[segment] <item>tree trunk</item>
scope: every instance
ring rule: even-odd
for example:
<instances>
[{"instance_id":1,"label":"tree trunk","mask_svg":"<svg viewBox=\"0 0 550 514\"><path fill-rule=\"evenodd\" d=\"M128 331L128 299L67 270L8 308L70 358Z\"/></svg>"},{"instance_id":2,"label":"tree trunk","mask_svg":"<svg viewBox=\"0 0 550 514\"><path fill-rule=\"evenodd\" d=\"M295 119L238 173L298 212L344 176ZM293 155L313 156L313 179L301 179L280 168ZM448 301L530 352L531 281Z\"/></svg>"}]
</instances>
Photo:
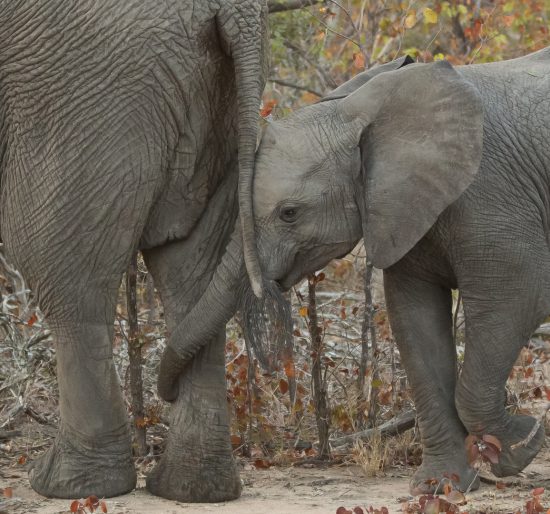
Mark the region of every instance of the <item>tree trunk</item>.
<instances>
[{"instance_id":1,"label":"tree trunk","mask_svg":"<svg viewBox=\"0 0 550 514\"><path fill-rule=\"evenodd\" d=\"M316 284L317 282L315 274L308 277L308 322L312 343L312 352L313 358L312 373L314 405L318 430L319 441L318 458L327 461L330 457L329 437L330 419L330 415L327 398L326 383L322 373L323 341L322 331L318 323L316 300Z\"/></svg>"}]
</instances>

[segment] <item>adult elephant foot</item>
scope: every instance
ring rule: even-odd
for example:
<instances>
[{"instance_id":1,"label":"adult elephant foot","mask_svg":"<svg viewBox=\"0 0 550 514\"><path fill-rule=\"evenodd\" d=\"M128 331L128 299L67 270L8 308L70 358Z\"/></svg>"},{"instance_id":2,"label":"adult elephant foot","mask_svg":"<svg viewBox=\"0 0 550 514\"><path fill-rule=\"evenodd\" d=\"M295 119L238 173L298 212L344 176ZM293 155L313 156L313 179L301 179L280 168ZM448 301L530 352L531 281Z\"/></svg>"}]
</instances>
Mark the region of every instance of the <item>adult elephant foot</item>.
<instances>
[{"instance_id":1,"label":"adult elephant foot","mask_svg":"<svg viewBox=\"0 0 550 514\"><path fill-rule=\"evenodd\" d=\"M491 469L494 474L499 477L503 477L516 474L523 470L533 459L537 454L543 445L545 438L545 432L543 424L531 416L519 415L510 417L510 423L505 433L498 437L502 446L502 450L497 464L492 464Z\"/></svg>"},{"instance_id":2,"label":"adult elephant foot","mask_svg":"<svg viewBox=\"0 0 550 514\"><path fill-rule=\"evenodd\" d=\"M152 494L176 501L195 503L213 503L222 502L239 498L241 491L241 484L236 465L231 453L231 448L220 450L221 442L226 443L227 434L224 430L222 434L208 433L208 441L196 434L192 437L191 434L170 436L165 453L157 466L147 478L146 484L148 489ZM188 439L187 443L200 440L200 443L191 448L188 444L182 447L183 439ZM217 432L214 427L212 432ZM205 432L211 432L206 428Z\"/></svg>"},{"instance_id":3,"label":"adult elephant foot","mask_svg":"<svg viewBox=\"0 0 550 514\"><path fill-rule=\"evenodd\" d=\"M100 497L111 497L120 495L133 490L136 484L136 473L131 453L131 444L128 430L125 425L120 430L100 439L88 440L62 426L52 446L47 452L34 462L29 475L29 479L33 489L40 494L47 497L74 499L94 495Z\"/></svg>"},{"instance_id":4,"label":"adult elephant foot","mask_svg":"<svg viewBox=\"0 0 550 514\"><path fill-rule=\"evenodd\" d=\"M451 481L454 488L464 492L468 490L472 491L479 488L480 482L475 470L469 466L466 460L464 450L461 455L438 457L425 456L422 463L413 476L409 484L409 488L412 495L433 494L442 492L443 486Z\"/></svg>"},{"instance_id":5,"label":"adult elephant foot","mask_svg":"<svg viewBox=\"0 0 550 514\"><path fill-rule=\"evenodd\" d=\"M227 407L224 356L225 333L222 333L201 350L185 370L179 382L179 394L172 407L170 427L166 448L160 462L147 479L147 488L151 493L168 499L186 502L220 502L239 498L241 490L241 484L236 464L233 457L229 431L229 415Z\"/></svg>"}]
</instances>

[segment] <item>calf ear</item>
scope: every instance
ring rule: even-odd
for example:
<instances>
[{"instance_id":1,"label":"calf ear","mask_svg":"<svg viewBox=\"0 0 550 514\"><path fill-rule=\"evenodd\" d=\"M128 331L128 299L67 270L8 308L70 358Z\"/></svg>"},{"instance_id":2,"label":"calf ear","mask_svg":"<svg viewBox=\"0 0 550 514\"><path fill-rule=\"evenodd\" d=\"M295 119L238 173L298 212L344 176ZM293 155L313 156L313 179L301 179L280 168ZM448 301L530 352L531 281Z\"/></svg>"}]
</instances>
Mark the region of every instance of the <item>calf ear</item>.
<instances>
[{"instance_id":1,"label":"calf ear","mask_svg":"<svg viewBox=\"0 0 550 514\"><path fill-rule=\"evenodd\" d=\"M382 73L399 69L404 66L412 63L415 61L408 55L385 64L374 66L368 70L358 74L331 92L326 96L322 98L319 102L323 102L331 100L345 98L376 76Z\"/></svg>"},{"instance_id":2,"label":"calf ear","mask_svg":"<svg viewBox=\"0 0 550 514\"><path fill-rule=\"evenodd\" d=\"M357 125L359 133L362 158L362 177L364 188L362 211L364 237L367 256L376 268L387 268L404 256L430 229L444 209L457 199L472 182L480 166L483 136L483 109L479 92L445 61L429 64L413 64L403 69L378 75L340 103L338 109L344 119Z\"/></svg>"}]
</instances>

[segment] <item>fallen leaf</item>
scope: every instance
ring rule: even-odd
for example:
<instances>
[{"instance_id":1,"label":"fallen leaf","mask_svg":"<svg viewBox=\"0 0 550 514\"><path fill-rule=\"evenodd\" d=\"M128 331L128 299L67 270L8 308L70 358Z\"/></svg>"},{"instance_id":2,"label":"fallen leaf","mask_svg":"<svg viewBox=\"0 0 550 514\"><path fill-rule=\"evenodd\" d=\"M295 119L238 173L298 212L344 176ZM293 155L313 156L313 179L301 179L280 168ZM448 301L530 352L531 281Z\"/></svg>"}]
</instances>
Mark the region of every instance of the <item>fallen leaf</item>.
<instances>
[{"instance_id":1,"label":"fallen leaf","mask_svg":"<svg viewBox=\"0 0 550 514\"><path fill-rule=\"evenodd\" d=\"M4 497L8 498L12 498L13 496L13 488L11 487L7 487L3 489L3 493Z\"/></svg>"},{"instance_id":2,"label":"fallen leaf","mask_svg":"<svg viewBox=\"0 0 550 514\"><path fill-rule=\"evenodd\" d=\"M499 439L494 436L490 435L483 435L481 439L485 442L493 445L497 448L499 452L502 450L502 446L500 441L499 440Z\"/></svg>"},{"instance_id":3,"label":"fallen leaf","mask_svg":"<svg viewBox=\"0 0 550 514\"><path fill-rule=\"evenodd\" d=\"M462 505L466 503L466 499L464 494L461 492L457 490L453 490L446 494L446 500L450 503L456 505Z\"/></svg>"},{"instance_id":4,"label":"fallen leaf","mask_svg":"<svg viewBox=\"0 0 550 514\"><path fill-rule=\"evenodd\" d=\"M352 511L345 508L346 507L340 506L342 507L338 507L336 511L336 514L353 514L353 512Z\"/></svg>"},{"instance_id":5,"label":"fallen leaf","mask_svg":"<svg viewBox=\"0 0 550 514\"><path fill-rule=\"evenodd\" d=\"M258 469L268 469L271 467L271 463L265 459L256 459L253 463L257 470Z\"/></svg>"},{"instance_id":6,"label":"fallen leaf","mask_svg":"<svg viewBox=\"0 0 550 514\"><path fill-rule=\"evenodd\" d=\"M75 500L71 503L70 507L70 511L71 513L75 513L79 511L83 506L79 500Z\"/></svg>"}]
</instances>

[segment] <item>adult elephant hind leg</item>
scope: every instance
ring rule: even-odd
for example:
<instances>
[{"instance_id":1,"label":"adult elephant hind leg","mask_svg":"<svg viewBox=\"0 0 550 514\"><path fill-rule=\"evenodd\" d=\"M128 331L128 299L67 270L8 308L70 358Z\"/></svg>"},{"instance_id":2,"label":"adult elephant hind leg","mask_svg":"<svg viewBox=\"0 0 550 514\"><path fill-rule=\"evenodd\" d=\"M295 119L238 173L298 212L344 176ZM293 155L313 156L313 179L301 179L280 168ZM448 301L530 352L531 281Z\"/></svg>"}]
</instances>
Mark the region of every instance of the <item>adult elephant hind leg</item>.
<instances>
[{"instance_id":1,"label":"adult elephant hind leg","mask_svg":"<svg viewBox=\"0 0 550 514\"><path fill-rule=\"evenodd\" d=\"M218 335L203 347L184 371L179 383L179 394L171 409L171 424L165 451L159 463L147 479L147 488L155 495L186 502L218 502L234 499L240 495L241 485L229 438L229 418L226 396L225 367L225 327ZM163 300L168 330L172 332L202 295L208 285L229 238L235 219L227 209L233 203L234 189L223 183L189 239L144 252L145 260ZM204 311L204 323L208 325L209 313ZM245 278L244 267L238 271Z\"/></svg>"},{"instance_id":2,"label":"adult elephant hind leg","mask_svg":"<svg viewBox=\"0 0 550 514\"><path fill-rule=\"evenodd\" d=\"M490 435L498 438L502 446L498 463L492 465L492 472L499 477L516 474L531 462L544 442L544 424L527 415L510 415L506 410L506 381L523 345L527 344L531 334L550 312L550 305L545 296L549 286L550 257L542 247L539 251L531 246L525 255L513 255L504 250L499 259L488 258L486 262L499 268L498 278L488 269L476 273L476 280L466 283L462 289L466 322L466 347L464 364L456 392L456 401L460 417L469 432L477 436Z\"/></svg>"},{"instance_id":3,"label":"adult elephant hind leg","mask_svg":"<svg viewBox=\"0 0 550 514\"><path fill-rule=\"evenodd\" d=\"M34 165L20 175L12 173L4 183L9 193L4 198L8 203L2 214L2 235L9 255L35 293L56 344L60 415L60 430L51 448L33 464L29 479L33 488L45 496L67 498L120 495L134 488L136 480L127 416L112 356L113 327L119 283L140 236L154 192L151 188L138 186L136 166L119 161L124 150L94 153L95 146L79 148L83 163L80 168L66 164L63 154L56 154L56 158L39 165L33 162L38 170L45 169L43 192L36 193L33 179ZM28 217L19 211L22 197L28 212Z\"/></svg>"},{"instance_id":4,"label":"adult elephant hind leg","mask_svg":"<svg viewBox=\"0 0 550 514\"><path fill-rule=\"evenodd\" d=\"M423 462L410 481L411 494L432 493L444 477L458 476L455 485L462 490L478 488L479 483L472 468L468 465L464 442L467 433L458 416L454 403L456 376L456 352L452 336L452 300L450 290L437 284L418 278L406 267L406 258L384 271L385 292L389 317L411 388L416 409L423 447Z\"/></svg>"},{"instance_id":5,"label":"adult elephant hind leg","mask_svg":"<svg viewBox=\"0 0 550 514\"><path fill-rule=\"evenodd\" d=\"M136 477L131 450L131 444L126 413L121 397L119 384L111 354L111 342L112 330L108 330L104 323L92 320L86 321L73 319L55 320L49 315L48 320L57 344L57 364L60 395L61 417L59 432L53 444L42 457L33 462L29 477L33 489L44 496L64 498L77 498L92 495L110 497L130 491L135 487Z\"/></svg>"}]
</instances>

